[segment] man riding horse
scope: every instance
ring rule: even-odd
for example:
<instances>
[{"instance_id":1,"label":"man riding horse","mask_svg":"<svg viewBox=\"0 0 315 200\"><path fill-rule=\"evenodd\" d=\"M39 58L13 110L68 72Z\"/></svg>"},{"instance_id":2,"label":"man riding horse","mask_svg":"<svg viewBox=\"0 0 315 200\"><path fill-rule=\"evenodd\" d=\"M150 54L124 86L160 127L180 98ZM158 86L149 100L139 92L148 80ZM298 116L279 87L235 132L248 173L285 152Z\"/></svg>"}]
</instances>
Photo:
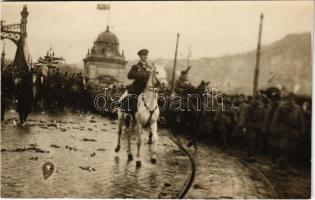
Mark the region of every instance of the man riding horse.
<instances>
[{"instance_id":1,"label":"man riding horse","mask_svg":"<svg viewBox=\"0 0 315 200\"><path fill-rule=\"evenodd\" d=\"M127 97L127 93L126 93L122 95L124 112L125 111L133 116L133 117L137 110L138 96L143 92L145 88L153 68L152 66L148 65L147 60L148 55L149 51L146 49L142 49L137 53L140 58L140 60L137 64L133 65L128 73L127 78L130 79L134 80L134 81L131 85L127 86L128 98L125 97ZM129 104L129 106L127 105L125 104Z\"/></svg>"},{"instance_id":2,"label":"man riding horse","mask_svg":"<svg viewBox=\"0 0 315 200\"><path fill-rule=\"evenodd\" d=\"M118 139L115 151L117 153L120 149L120 144L124 121L127 129L129 125L130 117L126 118L126 112L132 115L133 119L132 128L136 128L137 157L136 166L141 167L141 161L140 150L142 141L141 136L144 128L148 129L150 133L151 142L151 162L155 164L157 159L156 154L156 147L158 139L157 128L157 121L158 121L160 112L158 104L158 94L155 89L161 85L166 79L163 74L160 67L156 68L147 64L148 50L142 48L138 53L140 60L137 64L133 65L128 74L128 78L135 81L127 87L127 91L121 96L123 107L117 108L118 118ZM128 147L127 149L129 162L134 159L131 151L130 135L129 131L126 131L127 135Z\"/></svg>"}]
</instances>

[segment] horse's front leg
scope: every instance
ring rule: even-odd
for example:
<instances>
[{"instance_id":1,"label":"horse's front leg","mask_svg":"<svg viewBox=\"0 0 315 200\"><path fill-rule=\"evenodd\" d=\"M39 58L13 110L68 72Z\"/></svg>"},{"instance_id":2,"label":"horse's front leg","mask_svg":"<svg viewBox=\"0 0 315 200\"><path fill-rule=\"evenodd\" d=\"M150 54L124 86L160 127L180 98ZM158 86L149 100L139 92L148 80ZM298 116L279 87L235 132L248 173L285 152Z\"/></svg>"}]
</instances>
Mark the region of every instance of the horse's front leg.
<instances>
[{"instance_id":1,"label":"horse's front leg","mask_svg":"<svg viewBox=\"0 0 315 200\"><path fill-rule=\"evenodd\" d=\"M148 144L150 145L154 143L153 142L152 135L153 137L152 131L150 131L149 136Z\"/></svg>"},{"instance_id":2,"label":"horse's front leg","mask_svg":"<svg viewBox=\"0 0 315 200\"><path fill-rule=\"evenodd\" d=\"M136 167L141 167L141 160L140 153L142 138L141 139L142 131L142 125L139 123L137 123L137 156Z\"/></svg>"},{"instance_id":3,"label":"horse's front leg","mask_svg":"<svg viewBox=\"0 0 315 200\"><path fill-rule=\"evenodd\" d=\"M155 123L152 123L150 127L152 135L152 143L153 141L152 145L151 160L151 162L155 164L157 160L156 151L157 144L158 140L157 127L157 122L153 122Z\"/></svg>"},{"instance_id":4,"label":"horse's front leg","mask_svg":"<svg viewBox=\"0 0 315 200\"><path fill-rule=\"evenodd\" d=\"M124 119L124 115L123 113L119 113L118 111L118 138L117 145L115 149L115 152L119 152L120 151L121 143L121 138L123 126Z\"/></svg>"},{"instance_id":5,"label":"horse's front leg","mask_svg":"<svg viewBox=\"0 0 315 200\"><path fill-rule=\"evenodd\" d=\"M131 132L134 131L135 122L133 120L132 123L131 127L127 128L126 127L127 139L127 148L128 160L131 161L133 160L133 156L131 150Z\"/></svg>"}]
</instances>

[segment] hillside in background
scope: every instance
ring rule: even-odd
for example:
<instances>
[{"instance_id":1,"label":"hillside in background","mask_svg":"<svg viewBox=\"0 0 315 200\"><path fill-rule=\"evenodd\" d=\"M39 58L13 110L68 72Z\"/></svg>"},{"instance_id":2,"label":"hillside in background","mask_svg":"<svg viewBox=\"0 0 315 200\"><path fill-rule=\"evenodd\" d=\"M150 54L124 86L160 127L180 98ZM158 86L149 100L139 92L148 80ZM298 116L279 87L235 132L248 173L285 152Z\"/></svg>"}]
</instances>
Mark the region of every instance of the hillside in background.
<instances>
[{"instance_id":1,"label":"hillside in background","mask_svg":"<svg viewBox=\"0 0 315 200\"><path fill-rule=\"evenodd\" d=\"M293 91L297 94L302 94L311 95L312 87L312 60L311 33L303 33L301 34L292 34L288 35L282 39L271 44L262 47L261 52L260 72L259 83L259 89L271 86L285 87L289 91ZM251 94L253 85L253 79L255 63L256 50L255 50L245 53L214 58L203 58L192 60L191 61L192 68L190 72L190 79L195 86L202 80L210 81L210 87L214 87L228 93L240 93ZM165 59L154 59L155 63L166 67L167 71L171 72L173 65L173 60ZM177 70L178 68L177 76L180 70L186 69L186 60L178 60ZM134 62L128 62L126 72Z\"/></svg>"},{"instance_id":2,"label":"hillside in background","mask_svg":"<svg viewBox=\"0 0 315 200\"><path fill-rule=\"evenodd\" d=\"M289 91L294 91L296 94L311 95L312 87L312 42L311 33L303 33L299 34L292 34L288 35L282 39L271 44L263 46L261 50L260 75L259 80L259 88L261 89L270 86L284 87ZM189 74L191 82L195 85L199 84L201 80L210 81L210 87L219 89L224 92L229 93L240 93L251 94L253 85L253 81L256 53L256 49L245 53L212 58L212 57L196 59L190 61L192 68ZM165 67L170 78L173 66L173 60L160 58L153 60L155 64ZM65 70L71 72L81 72L83 68L83 62L69 64L64 65ZM177 63L177 77L180 71L186 69L186 60L180 58ZM132 65L138 61L129 61L126 68L127 73ZM127 85L131 80L126 80ZM6 60L7 65L10 60Z\"/></svg>"}]
</instances>

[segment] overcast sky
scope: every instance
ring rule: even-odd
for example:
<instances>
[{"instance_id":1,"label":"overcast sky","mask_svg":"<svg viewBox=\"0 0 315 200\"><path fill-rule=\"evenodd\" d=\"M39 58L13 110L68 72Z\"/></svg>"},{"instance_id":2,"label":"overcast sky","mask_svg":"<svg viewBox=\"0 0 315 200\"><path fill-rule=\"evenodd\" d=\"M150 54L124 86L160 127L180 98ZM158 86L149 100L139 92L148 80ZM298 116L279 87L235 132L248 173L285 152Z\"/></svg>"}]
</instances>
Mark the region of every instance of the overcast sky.
<instances>
[{"instance_id":1,"label":"overcast sky","mask_svg":"<svg viewBox=\"0 0 315 200\"><path fill-rule=\"evenodd\" d=\"M259 16L262 11L265 15L263 31L262 44L268 44L282 38L287 34L292 33L311 32L313 28L313 1L283 1L275 2L271 1L261 2L251 1L239 2L198 2L109 2L111 6L110 21L111 31L118 36L120 44L120 50L124 50L128 60L137 58L136 52L142 48L149 48L151 58L173 58L177 32L181 33L179 47L180 58L186 55L189 47L192 43L192 58L209 57L215 57L223 55L245 52L256 48L258 34ZM88 48L91 48L98 34L106 29L108 12L95 9L98 2L27 2L29 14L27 27L28 35L28 48L34 61L45 54L49 47L53 48L56 56L62 56L69 62L82 62ZM2 19L9 23L19 23L23 3L15 2L2 2ZM14 58L15 47L11 41L5 40L7 58Z\"/></svg>"}]
</instances>

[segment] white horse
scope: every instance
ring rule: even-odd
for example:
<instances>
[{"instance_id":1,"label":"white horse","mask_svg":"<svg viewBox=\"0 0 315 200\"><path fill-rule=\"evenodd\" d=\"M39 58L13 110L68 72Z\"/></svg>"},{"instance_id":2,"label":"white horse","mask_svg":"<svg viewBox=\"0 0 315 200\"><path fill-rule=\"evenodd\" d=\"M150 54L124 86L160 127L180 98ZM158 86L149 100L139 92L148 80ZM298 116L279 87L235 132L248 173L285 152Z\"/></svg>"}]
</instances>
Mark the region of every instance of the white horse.
<instances>
[{"instance_id":1,"label":"white horse","mask_svg":"<svg viewBox=\"0 0 315 200\"><path fill-rule=\"evenodd\" d=\"M146 86L143 92L138 97L137 112L135 113L135 117L134 121L131 126L131 130L134 130L136 127L137 150L137 155L136 166L139 167L141 166L141 157L140 153L142 138L141 139L142 133L144 128L149 128L150 132L149 140L149 144L152 144L151 159L151 163L156 163L157 158L156 155L156 147L158 139L157 128L157 122L159 118L160 111L158 105L158 93L156 88L158 85L163 83L166 84L166 74L163 68L158 67L154 67L151 73ZM118 141L115 150L117 153L120 149L121 139L121 135L123 131L123 127L125 119L127 114L118 109ZM127 135L128 145L127 149L128 155L128 159L129 161L133 160L133 156L131 150L130 135L130 131L125 128L124 127L124 131Z\"/></svg>"}]
</instances>

